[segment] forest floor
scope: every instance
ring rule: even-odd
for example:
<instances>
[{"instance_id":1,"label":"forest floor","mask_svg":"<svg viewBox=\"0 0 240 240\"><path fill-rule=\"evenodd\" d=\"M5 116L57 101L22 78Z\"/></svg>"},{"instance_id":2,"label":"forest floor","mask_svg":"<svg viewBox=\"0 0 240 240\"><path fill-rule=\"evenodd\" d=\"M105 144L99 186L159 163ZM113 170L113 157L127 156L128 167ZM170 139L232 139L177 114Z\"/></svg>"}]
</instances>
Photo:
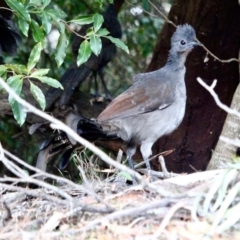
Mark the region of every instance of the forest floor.
<instances>
[{"instance_id":1,"label":"forest floor","mask_svg":"<svg viewBox=\"0 0 240 240\"><path fill-rule=\"evenodd\" d=\"M36 176L28 176L15 166L15 170L21 173L17 178L7 177L1 178L0 189L0 239L45 239L148 239L193 240L202 239L240 239L239 192L239 167L233 167L227 170L218 170L202 172L159 180L149 183L147 178L143 178L139 185L132 186L120 181L112 182L103 181L98 179L91 179L83 173L83 184L77 184L67 179L48 174L44 177L51 179L51 184L45 181L40 180ZM5 157L5 164L11 165L11 161L7 162ZM33 184L35 188L30 187Z\"/></svg>"}]
</instances>

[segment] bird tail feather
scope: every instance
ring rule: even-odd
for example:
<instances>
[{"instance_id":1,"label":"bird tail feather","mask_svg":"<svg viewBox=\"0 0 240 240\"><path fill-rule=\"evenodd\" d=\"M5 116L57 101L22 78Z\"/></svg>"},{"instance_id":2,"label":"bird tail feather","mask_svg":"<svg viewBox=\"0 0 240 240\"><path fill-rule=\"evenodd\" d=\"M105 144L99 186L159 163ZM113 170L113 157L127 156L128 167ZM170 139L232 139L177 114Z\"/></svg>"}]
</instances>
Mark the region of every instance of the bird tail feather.
<instances>
[{"instance_id":1,"label":"bird tail feather","mask_svg":"<svg viewBox=\"0 0 240 240\"><path fill-rule=\"evenodd\" d=\"M50 139L43 141L37 160L37 167L44 171L46 171L46 164L49 158L50 158L59 153L61 156L59 164L59 167L62 171L67 165L75 148L76 142L68 133L60 132L55 136ZM110 131L110 133L105 130L107 123L103 128L102 124L101 124L94 120L87 119L79 116L73 113L69 113L65 121L68 126L73 130L78 133L78 135L90 141L94 141L100 139L114 139L118 138L114 132ZM43 169L41 166L45 166Z\"/></svg>"}]
</instances>

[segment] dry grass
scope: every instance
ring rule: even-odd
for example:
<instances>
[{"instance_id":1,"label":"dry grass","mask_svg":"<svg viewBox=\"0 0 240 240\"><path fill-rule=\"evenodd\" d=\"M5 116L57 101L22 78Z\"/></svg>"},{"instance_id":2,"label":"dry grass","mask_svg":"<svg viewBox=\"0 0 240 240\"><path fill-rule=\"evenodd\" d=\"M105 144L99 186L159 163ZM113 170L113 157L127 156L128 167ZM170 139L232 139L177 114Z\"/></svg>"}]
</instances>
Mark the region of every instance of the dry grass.
<instances>
[{"instance_id":1,"label":"dry grass","mask_svg":"<svg viewBox=\"0 0 240 240\"><path fill-rule=\"evenodd\" d=\"M82 145L86 147L96 154L107 163L134 176L139 180L139 185L131 187L127 186L122 182L111 183L99 178L94 166L84 163L78 162L77 166L81 174L83 184L76 184L69 180L43 172L25 163L0 147L0 160L16 177L6 177L0 178L1 213L0 218L0 239L112 239L185 239L240 239L240 228L239 221L240 203L239 193L240 179L239 175L240 163L230 165L228 169L211 171L179 176L164 180L158 180L150 183L138 174L112 159L93 145L80 137L71 129L63 123L40 111L20 98L0 79L1 85L28 111L38 115L51 122L51 126L66 132ZM40 175L58 184L53 185L38 179ZM37 172L30 177L23 168ZM29 183L37 188L28 188Z\"/></svg>"},{"instance_id":2,"label":"dry grass","mask_svg":"<svg viewBox=\"0 0 240 240\"><path fill-rule=\"evenodd\" d=\"M37 169L35 176L27 176L15 163L22 165L29 169L33 168L2 149L1 159L5 166L14 171L17 177L13 178L8 177L0 178L1 201L0 206L1 211L0 220L0 239L107 239L208 239L240 239L239 210L239 164L233 165L227 170L219 170L178 176L174 178L156 181L150 184L134 186L128 186L122 182L110 183L99 177L99 170L90 156L85 162L75 156L75 162L80 171L84 183L80 185L63 178L43 173ZM55 186L36 179L39 173L56 182ZM27 182L39 187L35 189L26 187ZM81 152L80 156L86 157L85 153Z\"/></svg>"}]
</instances>

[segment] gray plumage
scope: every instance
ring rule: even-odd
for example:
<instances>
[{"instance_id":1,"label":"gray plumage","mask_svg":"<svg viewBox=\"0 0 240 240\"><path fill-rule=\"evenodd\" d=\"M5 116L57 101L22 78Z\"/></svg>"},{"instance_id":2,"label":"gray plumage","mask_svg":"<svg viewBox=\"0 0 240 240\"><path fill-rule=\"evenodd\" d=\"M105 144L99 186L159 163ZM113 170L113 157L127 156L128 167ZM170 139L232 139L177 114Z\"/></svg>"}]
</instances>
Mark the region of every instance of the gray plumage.
<instances>
[{"instance_id":1,"label":"gray plumage","mask_svg":"<svg viewBox=\"0 0 240 240\"><path fill-rule=\"evenodd\" d=\"M194 29L190 25L187 24L178 26L171 39L171 47L166 65L159 70L151 72L138 74L134 76L135 82L131 87L114 99L98 117L96 120L90 120L70 114L67 118L66 121L78 134L87 139L92 140L98 138L121 138L127 145L126 152L130 167L134 169L132 157L135 153L138 146L140 146L140 150L145 161L148 170L150 170L149 158L152 153L152 145L161 137L174 131L180 124L185 114L186 96L186 90L184 78L186 70L184 65L188 55L195 46L202 46L197 42ZM64 156L62 166L67 164L68 159ZM71 138L70 140L72 145L76 144Z\"/></svg>"},{"instance_id":2,"label":"gray plumage","mask_svg":"<svg viewBox=\"0 0 240 240\"><path fill-rule=\"evenodd\" d=\"M137 146L139 146L147 167L150 171L149 157L152 153L152 145L161 137L174 131L179 125L184 117L186 101L186 90L184 78L186 70L184 65L188 54L194 47L201 45L197 42L194 29L189 24L178 26L171 39L171 47L166 65L159 70L147 73L138 74L134 76L135 83L130 88L114 99L100 115L97 119L98 124L102 126L104 132L110 135L115 134L128 144L126 151L130 166L133 166L132 157L135 153Z\"/></svg>"}]
</instances>

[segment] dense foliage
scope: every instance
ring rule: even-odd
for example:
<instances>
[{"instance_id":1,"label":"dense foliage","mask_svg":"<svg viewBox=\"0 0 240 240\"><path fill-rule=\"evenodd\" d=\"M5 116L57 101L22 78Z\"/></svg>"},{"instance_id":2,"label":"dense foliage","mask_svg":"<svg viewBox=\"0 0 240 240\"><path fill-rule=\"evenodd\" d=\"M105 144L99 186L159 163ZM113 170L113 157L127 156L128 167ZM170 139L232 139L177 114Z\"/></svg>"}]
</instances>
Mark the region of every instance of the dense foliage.
<instances>
[{"instance_id":1,"label":"dense foliage","mask_svg":"<svg viewBox=\"0 0 240 240\"><path fill-rule=\"evenodd\" d=\"M0 66L0 74L18 94L23 98L22 89L23 83L27 81L30 91L40 107L44 109L45 103L44 91L36 84L36 79L51 86L57 87L61 87L58 80L72 62L73 58L71 50L71 45L74 35L74 31L78 30L83 23L94 22L94 28L90 35L87 37L88 41L84 41L85 54L79 55L79 64L85 61L91 50L97 54L99 51L99 44L91 43L91 34L96 36L99 30L102 35L106 36L108 33L101 28L102 19L100 14L102 13L108 4L107 0L102 1L98 0L84 1L73 0L75 1L25 0L18 1L10 0L5 0L14 13L14 21L22 36L22 40L18 47L18 53L14 57L5 55L4 58L6 64ZM144 72L148 64L163 22L157 11L155 11L147 0L140 1L135 0L130 3L125 2L118 16L123 32L122 42L116 40L115 42L120 48L114 60L108 66L105 70L108 87L114 96L120 93L132 83L132 74L142 72ZM9 96L9 101L12 107L15 118L21 126L26 118L26 113L21 106ZM17 142L11 138L7 139L9 131L9 124L4 121L2 123L2 135L1 140L5 147L10 149ZM90 81L85 81L80 88L91 90ZM29 159L29 147L23 155ZM155 0L158 9L161 4ZM127 52L128 45L129 55ZM13 130L16 132L20 130Z\"/></svg>"}]
</instances>

